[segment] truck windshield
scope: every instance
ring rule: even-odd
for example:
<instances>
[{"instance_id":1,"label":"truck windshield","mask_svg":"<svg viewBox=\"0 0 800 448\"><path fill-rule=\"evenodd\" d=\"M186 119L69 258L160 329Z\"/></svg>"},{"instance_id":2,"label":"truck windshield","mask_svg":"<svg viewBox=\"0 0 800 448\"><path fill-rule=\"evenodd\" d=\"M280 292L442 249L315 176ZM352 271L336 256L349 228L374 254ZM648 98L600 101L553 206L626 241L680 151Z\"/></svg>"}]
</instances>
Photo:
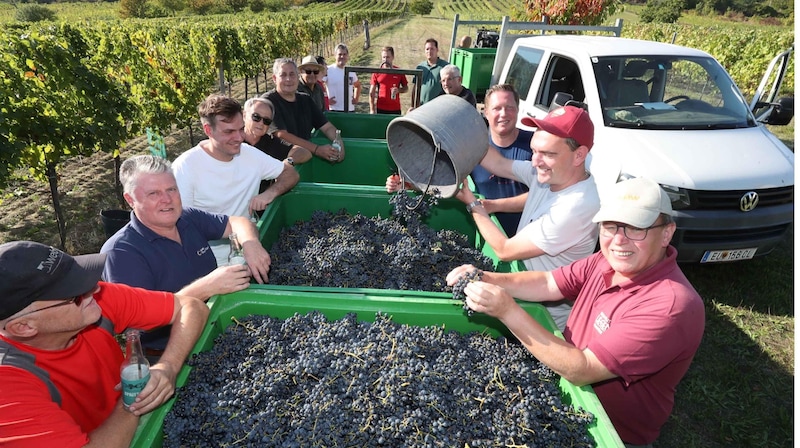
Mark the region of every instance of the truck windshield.
<instances>
[{"instance_id":1,"label":"truck windshield","mask_svg":"<svg viewBox=\"0 0 800 448\"><path fill-rule=\"evenodd\" d=\"M594 68L606 126L657 129L726 129L752 127L757 125L739 91L723 68L713 58L660 56L597 57Z\"/></svg>"}]
</instances>

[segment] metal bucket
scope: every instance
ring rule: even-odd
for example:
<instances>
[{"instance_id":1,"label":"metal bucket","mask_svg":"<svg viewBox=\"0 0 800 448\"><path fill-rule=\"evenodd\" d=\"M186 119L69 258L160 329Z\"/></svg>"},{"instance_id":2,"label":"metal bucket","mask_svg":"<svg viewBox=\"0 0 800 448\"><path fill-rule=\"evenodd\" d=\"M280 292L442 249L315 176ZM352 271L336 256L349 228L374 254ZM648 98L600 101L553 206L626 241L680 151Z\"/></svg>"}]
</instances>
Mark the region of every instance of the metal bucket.
<instances>
[{"instance_id":1,"label":"metal bucket","mask_svg":"<svg viewBox=\"0 0 800 448\"><path fill-rule=\"evenodd\" d=\"M418 190L446 198L453 197L458 190L458 186L480 162L486 153L488 146L488 132L485 122L474 106L456 95L444 94L400 117L393 119L387 127L387 142L390 154L404 180L411 183Z\"/></svg>"}]
</instances>

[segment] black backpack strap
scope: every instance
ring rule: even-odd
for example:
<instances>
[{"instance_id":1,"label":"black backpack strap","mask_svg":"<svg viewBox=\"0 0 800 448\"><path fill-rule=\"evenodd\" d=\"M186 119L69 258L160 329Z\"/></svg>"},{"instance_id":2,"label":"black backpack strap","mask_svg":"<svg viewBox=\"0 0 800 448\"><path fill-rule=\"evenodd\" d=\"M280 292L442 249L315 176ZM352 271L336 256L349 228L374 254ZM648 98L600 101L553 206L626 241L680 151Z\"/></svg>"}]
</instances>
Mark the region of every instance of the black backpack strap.
<instances>
[{"instance_id":1,"label":"black backpack strap","mask_svg":"<svg viewBox=\"0 0 800 448\"><path fill-rule=\"evenodd\" d=\"M48 372L41 368L35 365L35 359L34 355L23 351L4 341L0 340L0 365L16 367L28 371L44 382L48 389L54 402L61 406L61 394L51 380Z\"/></svg>"},{"instance_id":2,"label":"black backpack strap","mask_svg":"<svg viewBox=\"0 0 800 448\"><path fill-rule=\"evenodd\" d=\"M102 317L98 320L97 325L101 328L107 331L111 336L115 336L113 323L105 316L100 316Z\"/></svg>"}]
</instances>

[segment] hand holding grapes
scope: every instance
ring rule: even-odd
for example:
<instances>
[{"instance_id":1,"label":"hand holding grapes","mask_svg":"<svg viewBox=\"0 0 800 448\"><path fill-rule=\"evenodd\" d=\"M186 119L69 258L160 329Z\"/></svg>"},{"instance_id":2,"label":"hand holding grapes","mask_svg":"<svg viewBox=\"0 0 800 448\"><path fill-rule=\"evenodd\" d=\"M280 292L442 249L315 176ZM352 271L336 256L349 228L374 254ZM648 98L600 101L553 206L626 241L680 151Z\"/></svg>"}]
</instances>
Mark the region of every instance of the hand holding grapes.
<instances>
[{"instance_id":1,"label":"hand holding grapes","mask_svg":"<svg viewBox=\"0 0 800 448\"><path fill-rule=\"evenodd\" d=\"M507 293L505 289L500 286L478 280L480 281L469 282L464 289L464 294L466 297L466 304L472 311L483 313L502 320L512 309L520 307L515 300Z\"/></svg>"}]
</instances>

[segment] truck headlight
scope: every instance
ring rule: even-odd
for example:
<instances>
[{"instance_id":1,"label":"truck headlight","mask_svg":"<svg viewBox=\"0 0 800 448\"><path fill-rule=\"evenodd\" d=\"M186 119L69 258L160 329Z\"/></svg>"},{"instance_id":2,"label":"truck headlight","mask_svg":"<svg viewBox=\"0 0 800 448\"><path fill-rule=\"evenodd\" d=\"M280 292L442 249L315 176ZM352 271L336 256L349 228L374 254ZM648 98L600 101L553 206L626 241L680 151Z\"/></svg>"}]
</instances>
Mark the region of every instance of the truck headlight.
<instances>
[{"instance_id":1,"label":"truck headlight","mask_svg":"<svg viewBox=\"0 0 800 448\"><path fill-rule=\"evenodd\" d=\"M667 193L671 201L673 210L688 208L690 205L690 200L688 192L685 189L668 185L662 185L661 186Z\"/></svg>"}]
</instances>

